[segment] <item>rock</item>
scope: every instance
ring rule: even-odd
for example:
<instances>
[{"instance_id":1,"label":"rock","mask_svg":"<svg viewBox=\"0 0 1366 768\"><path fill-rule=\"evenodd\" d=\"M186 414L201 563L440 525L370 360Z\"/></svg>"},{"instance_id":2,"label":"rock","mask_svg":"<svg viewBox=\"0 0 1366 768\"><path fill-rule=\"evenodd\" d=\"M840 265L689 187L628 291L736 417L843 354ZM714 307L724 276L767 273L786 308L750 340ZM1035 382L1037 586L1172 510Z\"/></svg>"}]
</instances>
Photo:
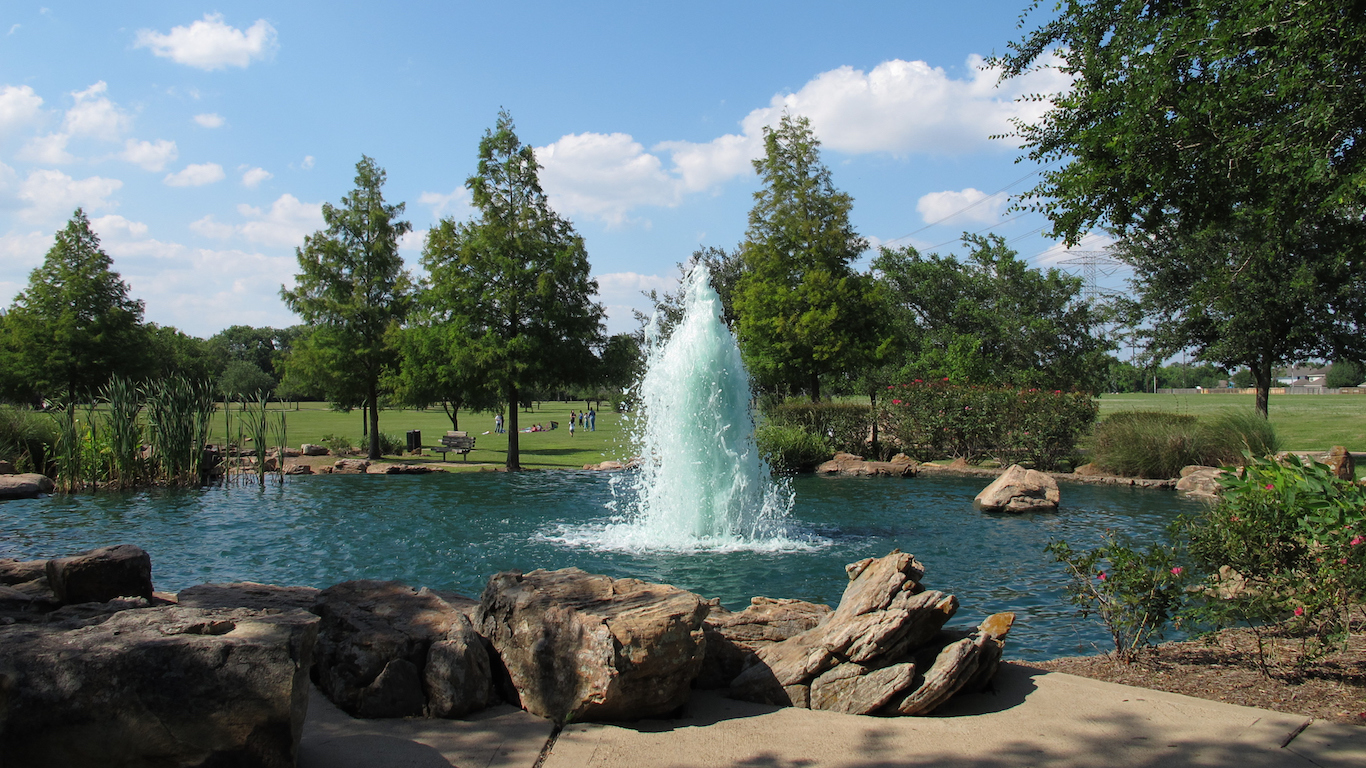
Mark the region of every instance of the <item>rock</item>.
<instances>
[{"instance_id":1,"label":"rock","mask_svg":"<svg viewBox=\"0 0 1366 768\"><path fill-rule=\"evenodd\" d=\"M22 474L0 474L0 501L5 500L36 498L43 494L51 494L55 489L55 485L52 480L44 475L35 473L26 473Z\"/></svg>"},{"instance_id":2,"label":"rock","mask_svg":"<svg viewBox=\"0 0 1366 768\"><path fill-rule=\"evenodd\" d=\"M329 449L324 446L313 444L302 444L300 448L300 453L305 456L326 456L330 454Z\"/></svg>"},{"instance_id":3,"label":"rock","mask_svg":"<svg viewBox=\"0 0 1366 768\"><path fill-rule=\"evenodd\" d=\"M830 707L839 690L857 690L864 703L876 692L885 692L888 700L899 691L885 691L888 684L902 679L904 672L886 673L869 682L845 681L828 690L824 688L851 675L863 675L904 662L916 649L934 637L959 606L954 596L926 590L918 583L925 569L910 555L895 550L886 557L861 560L845 567L850 579L838 607L818 625L788 639L756 650L752 662L731 682L730 695L735 698L779 705L801 705L793 696L794 686L813 686L822 674L842 665L853 664L808 693L813 706ZM864 704L852 703L847 706L857 709Z\"/></svg>"},{"instance_id":4,"label":"rock","mask_svg":"<svg viewBox=\"0 0 1366 768\"><path fill-rule=\"evenodd\" d=\"M847 714L871 714L883 706L897 694L910 686L915 675L915 667L913 663L906 662L875 670L851 663L842 664L820 675L810 686L810 708L839 712Z\"/></svg>"},{"instance_id":5,"label":"rock","mask_svg":"<svg viewBox=\"0 0 1366 768\"><path fill-rule=\"evenodd\" d=\"M917 675L910 693L905 695L888 705L890 713L905 715L928 714L945 702L971 679L977 670L981 649L973 638L964 638L945 647L937 656L932 666L921 676Z\"/></svg>"},{"instance_id":6,"label":"rock","mask_svg":"<svg viewBox=\"0 0 1366 768\"><path fill-rule=\"evenodd\" d=\"M1355 481L1355 464L1351 453L1343 446L1333 446L1326 456L1323 463L1327 465L1337 478L1351 482Z\"/></svg>"},{"instance_id":7,"label":"rock","mask_svg":"<svg viewBox=\"0 0 1366 768\"><path fill-rule=\"evenodd\" d=\"M41 578L45 578L46 572L46 560L36 560L22 561L15 559L0 559L0 584L7 585L19 584Z\"/></svg>"},{"instance_id":8,"label":"rock","mask_svg":"<svg viewBox=\"0 0 1366 768\"><path fill-rule=\"evenodd\" d=\"M909 456L903 453L898 453L890 459L889 463L895 465L905 465L918 466L919 463Z\"/></svg>"},{"instance_id":9,"label":"rock","mask_svg":"<svg viewBox=\"0 0 1366 768\"><path fill-rule=\"evenodd\" d=\"M308 464L290 464L285 467L284 472L285 475L310 475L314 474L313 470Z\"/></svg>"},{"instance_id":10,"label":"rock","mask_svg":"<svg viewBox=\"0 0 1366 768\"><path fill-rule=\"evenodd\" d=\"M390 581L347 581L319 592L312 610L321 616L314 677L321 691L341 709L361 718L420 716L429 703L424 690L445 685L432 677L440 671L427 669L430 649L438 642L467 639L462 633L453 638L450 631L469 620L434 593ZM437 709L464 713L484 706L489 698L490 678L473 681L468 670L490 668L483 644L465 644L468 655L485 654L482 665L478 659L459 663L452 658L456 648L448 647L438 652L442 669L459 669L460 677L441 690ZM484 692L472 702L453 702L451 692L479 689Z\"/></svg>"},{"instance_id":11,"label":"rock","mask_svg":"<svg viewBox=\"0 0 1366 768\"><path fill-rule=\"evenodd\" d=\"M0 475L8 475L17 474L17 471L12 463L8 461L0 460Z\"/></svg>"},{"instance_id":12,"label":"rock","mask_svg":"<svg viewBox=\"0 0 1366 768\"><path fill-rule=\"evenodd\" d=\"M630 579L615 579L570 568L556 571L504 572L492 577L483 593L479 613L479 632L489 640L505 666L525 710L560 723L593 720L630 720L667 715L684 704L703 659L705 644L702 622L709 606L697 595L671 586Z\"/></svg>"},{"instance_id":13,"label":"rock","mask_svg":"<svg viewBox=\"0 0 1366 768\"><path fill-rule=\"evenodd\" d=\"M951 463L947 465L947 468L952 469L968 469L972 466L966 461L965 457L955 457Z\"/></svg>"},{"instance_id":14,"label":"rock","mask_svg":"<svg viewBox=\"0 0 1366 768\"><path fill-rule=\"evenodd\" d=\"M383 473L391 475L400 474L427 474L435 472L446 472L444 468L433 467L425 465L391 464L384 468Z\"/></svg>"},{"instance_id":15,"label":"rock","mask_svg":"<svg viewBox=\"0 0 1366 768\"><path fill-rule=\"evenodd\" d=\"M214 583L192 586L182 590L176 596L177 603L183 606L199 608L238 608L287 610L294 609L310 610L316 600L319 590L311 587L295 586L280 586L250 582Z\"/></svg>"},{"instance_id":16,"label":"rock","mask_svg":"<svg viewBox=\"0 0 1366 768\"><path fill-rule=\"evenodd\" d=\"M1054 479L1045 473L1013 465L975 497L974 504L984 512L1019 512L1056 510L1060 499L1058 485Z\"/></svg>"},{"instance_id":17,"label":"rock","mask_svg":"<svg viewBox=\"0 0 1366 768\"><path fill-rule=\"evenodd\" d=\"M1211 499L1217 498L1223 490L1218 478L1226 472L1220 468L1192 465L1181 469L1181 477L1176 484L1176 489L1183 492L1192 497Z\"/></svg>"},{"instance_id":18,"label":"rock","mask_svg":"<svg viewBox=\"0 0 1366 768\"><path fill-rule=\"evenodd\" d=\"M1093 463L1087 463L1079 466L1074 469L1073 474L1085 477L1091 477L1104 476L1108 474L1103 470Z\"/></svg>"},{"instance_id":19,"label":"rock","mask_svg":"<svg viewBox=\"0 0 1366 768\"><path fill-rule=\"evenodd\" d=\"M754 652L763 647L786 639L816 626L831 613L830 607L798 600L755 597L744 611L732 612L713 605L703 625L706 640L705 658L694 687L701 689L725 688L742 670Z\"/></svg>"},{"instance_id":20,"label":"rock","mask_svg":"<svg viewBox=\"0 0 1366 768\"><path fill-rule=\"evenodd\" d=\"M444 638L433 643L428 652L422 685L426 693L426 712L429 717L458 718L483 709L492 703L493 693L491 683L492 677L489 656L482 639L475 631L472 622L463 614L459 614Z\"/></svg>"},{"instance_id":21,"label":"rock","mask_svg":"<svg viewBox=\"0 0 1366 768\"><path fill-rule=\"evenodd\" d=\"M96 549L67 557L49 560L46 565L47 579L58 600L65 604L107 601L124 596L151 598L153 592L150 557L145 551L135 545L118 545Z\"/></svg>"},{"instance_id":22,"label":"rock","mask_svg":"<svg viewBox=\"0 0 1366 768\"><path fill-rule=\"evenodd\" d=\"M625 468L625 466L622 462L615 460L607 460L598 464L595 468L599 471L603 471L620 470Z\"/></svg>"},{"instance_id":23,"label":"rock","mask_svg":"<svg viewBox=\"0 0 1366 768\"><path fill-rule=\"evenodd\" d=\"M8 766L99 765L219 766L246 765L284 768L295 765L308 699L308 668L319 619L302 611L273 614L244 610L208 610L169 606L119 612L98 624L81 627L60 624L20 625L0 628L0 691L0 753Z\"/></svg>"},{"instance_id":24,"label":"rock","mask_svg":"<svg viewBox=\"0 0 1366 768\"><path fill-rule=\"evenodd\" d=\"M916 464L903 455L903 461L893 461L885 462L867 461L861 457L847 453L837 453L834 458L819 465L815 471L819 474L837 474L857 476L886 476L911 477L916 474Z\"/></svg>"},{"instance_id":25,"label":"rock","mask_svg":"<svg viewBox=\"0 0 1366 768\"><path fill-rule=\"evenodd\" d=\"M334 471L334 467L330 466L322 466L316 468L315 472L318 474L332 474Z\"/></svg>"},{"instance_id":26,"label":"rock","mask_svg":"<svg viewBox=\"0 0 1366 768\"><path fill-rule=\"evenodd\" d=\"M355 459L343 459L337 461L333 466L333 473L342 474L365 474L370 466L369 460Z\"/></svg>"}]
</instances>

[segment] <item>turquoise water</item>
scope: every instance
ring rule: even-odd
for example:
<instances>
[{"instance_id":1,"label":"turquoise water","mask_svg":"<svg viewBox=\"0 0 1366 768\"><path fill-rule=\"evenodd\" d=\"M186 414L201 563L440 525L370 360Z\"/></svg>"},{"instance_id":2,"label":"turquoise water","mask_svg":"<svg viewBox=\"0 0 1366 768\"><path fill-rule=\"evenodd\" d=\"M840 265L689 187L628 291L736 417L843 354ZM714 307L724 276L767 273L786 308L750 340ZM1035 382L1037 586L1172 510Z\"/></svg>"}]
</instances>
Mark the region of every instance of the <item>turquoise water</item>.
<instances>
[{"instance_id":1,"label":"turquoise water","mask_svg":"<svg viewBox=\"0 0 1366 768\"><path fill-rule=\"evenodd\" d=\"M594 539L594 531L611 523L612 474L566 471L399 476L329 475L292 479L283 486L89 494L0 503L0 557L44 558L116 543L134 543L151 553L157 589L173 591L198 583L242 580L323 587L355 578L393 579L477 596L489 576L501 570L576 566L589 571L671 583L741 609L753 595L799 598L836 605L845 585L844 564L898 548L916 555L927 567L926 586L955 594L963 604L953 624L975 623L991 613L1012 609L1019 615L1006 652L1012 659L1035 660L1106 650L1107 638L1097 621L1077 619L1063 595L1064 574L1042 551L1052 538L1088 547L1108 528L1142 541L1155 539L1176 512L1195 508L1169 491L1062 484L1063 507L1056 513L1009 516L979 513L970 502L986 481L979 478L795 478L791 534L806 545L777 551L655 552L610 549Z\"/></svg>"}]
</instances>

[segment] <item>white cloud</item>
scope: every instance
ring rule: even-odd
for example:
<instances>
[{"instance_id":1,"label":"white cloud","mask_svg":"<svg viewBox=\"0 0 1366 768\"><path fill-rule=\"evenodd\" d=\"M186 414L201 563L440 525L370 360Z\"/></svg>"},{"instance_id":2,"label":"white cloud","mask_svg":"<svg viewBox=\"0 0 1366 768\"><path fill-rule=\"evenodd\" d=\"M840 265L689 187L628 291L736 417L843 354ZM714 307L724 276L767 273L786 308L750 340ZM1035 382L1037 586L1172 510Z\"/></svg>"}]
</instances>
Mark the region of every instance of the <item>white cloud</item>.
<instances>
[{"instance_id":1,"label":"white cloud","mask_svg":"<svg viewBox=\"0 0 1366 768\"><path fill-rule=\"evenodd\" d=\"M36 94L30 86L7 86L0 88L0 133L35 122L41 114L43 99Z\"/></svg>"},{"instance_id":2,"label":"white cloud","mask_svg":"<svg viewBox=\"0 0 1366 768\"><path fill-rule=\"evenodd\" d=\"M304 170L309 170L313 168L315 164L315 158L311 155L307 155L303 160L299 166Z\"/></svg>"},{"instance_id":3,"label":"white cloud","mask_svg":"<svg viewBox=\"0 0 1366 768\"><path fill-rule=\"evenodd\" d=\"M970 187L959 191L945 191L926 194L918 200L916 208L927 224L938 223L951 217L955 223L975 222L985 224L991 224L997 222L1008 201L1008 197L1003 194L989 195L979 190Z\"/></svg>"},{"instance_id":4,"label":"white cloud","mask_svg":"<svg viewBox=\"0 0 1366 768\"><path fill-rule=\"evenodd\" d=\"M94 210L115 206L107 198L123 186L120 180L93 176L79 181L57 170L37 170L31 172L19 188L18 198L29 206L19 214L27 220L38 222L49 221L58 216L64 218L78 207Z\"/></svg>"},{"instance_id":5,"label":"white cloud","mask_svg":"<svg viewBox=\"0 0 1366 768\"><path fill-rule=\"evenodd\" d=\"M53 232L36 231L24 232L11 231L0 237L0 264L4 265L0 270L0 280L7 278L14 282L26 280L27 272L42 263L44 256L54 242ZM0 303L8 304L11 297L2 297Z\"/></svg>"},{"instance_id":6,"label":"white cloud","mask_svg":"<svg viewBox=\"0 0 1366 768\"><path fill-rule=\"evenodd\" d=\"M1063 243L1059 242L1036 256L1032 261L1037 265L1057 265L1061 261L1079 256L1084 252L1093 251L1103 251L1116 242L1114 238L1104 234L1092 232L1083 236L1078 244L1069 248Z\"/></svg>"},{"instance_id":7,"label":"white cloud","mask_svg":"<svg viewBox=\"0 0 1366 768\"><path fill-rule=\"evenodd\" d=\"M219 222L210 214L189 224L189 229L198 234L215 239L228 239L236 234L236 228L232 225Z\"/></svg>"},{"instance_id":8,"label":"white cloud","mask_svg":"<svg viewBox=\"0 0 1366 768\"><path fill-rule=\"evenodd\" d=\"M238 212L250 220L237 227L237 231L247 240L258 244L290 247L302 245L304 237L324 227L321 203L303 203L290 194L283 194L273 203L268 211L243 204L238 206Z\"/></svg>"},{"instance_id":9,"label":"white cloud","mask_svg":"<svg viewBox=\"0 0 1366 768\"><path fill-rule=\"evenodd\" d=\"M647 275L633 272L620 272L595 275L599 288L598 299L603 304L607 314L606 323L608 333L613 334L633 331L638 327L632 310L638 310L648 315L654 308L641 292L653 289L661 293L677 289L679 281L676 276Z\"/></svg>"},{"instance_id":10,"label":"white cloud","mask_svg":"<svg viewBox=\"0 0 1366 768\"><path fill-rule=\"evenodd\" d=\"M610 225L620 225L627 220L626 212L639 205L674 206L681 200L678 180L665 171L659 158L647 152L627 134L584 133L567 135L550 145L536 149L537 160L545 167L540 178L554 208L563 215L585 215L605 221Z\"/></svg>"},{"instance_id":11,"label":"white cloud","mask_svg":"<svg viewBox=\"0 0 1366 768\"><path fill-rule=\"evenodd\" d=\"M463 187L459 187L448 194L429 192L420 193L418 203L431 207L433 219L440 219L448 215L458 219L466 217L471 210L469 190Z\"/></svg>"},{"instance_id":12,"label":"white cloud","mask_svg":"<svg viewBox=\"0 0 1366 768\"><path fill-rule=\"evenodd\" d=\"M213 129L220 127L226 123L225 119L221 116L215 113L205 113L194 116L194 121L202 127Z\"/></svg>"},{"instance_id":13,"label":"white cloud","mask_svg":"<svg viewBox=\"0 0 1366 768\"><path fill-rule=\"evenodd\" d=\"M74 106L67 111L63 125L65 133L72 136L86 136L107 141L115 141L131 127L132 118L106 97L107 85L104 81L100 81L85 90L71 93L75 101Z\"/></svg>"},{"instance_id":14,"label":"white cloud","mask_svg":"<svg viewBox=\"0 0 1366 768\"><path fill-rule=\"evenodd\" d=\"M192 186L201 186L217 182L225 178L225 174L222 167L215 163L207 163L203 164L192 164L178 172L168 174L162 181L169 186L181 187Z\"/></svg>"},{"instance_id":15,"label":"white cloud","mask_svg":"<svg viewBox=\"0 0 1366 768\"><path fill-rule=\"evenodd\" d=\"M819 74L794 93L774 95L767 106L752 110L740 123L740 133L722 135L708 142L662 141L647 150L627 134L572 134L536 151L545 170L541 178L558 211L596 217L611 225L628 221L628 212L641 205L674 206L683 195L713 189L726 181L752 172L751 161L763 153L763 127L775 125L785 112L810 118L813 130L826 149L851 154L886 153L899 156L915 153L944 155L974 152L993 145L988 136L1009 131L1011 117L1034 120L1048 107L1046 101L1016 101L1020 95L1058 92L1068 85L1067 78L1048 65L997 88L998 71L983 69L983 59L975 54L967 59L968 76L957 79L923 61L890 60L866 72L846 66Z\"/></svg>"},{"instance_id":16,"label":"white cloud","mask_svg":"<svg viewBox=\"0 0 1366 768\"><path fill-rule=\"evenodd\" d=\"M125 150L120 154L120 158L128 162L136 164L149 171L162 171L167 163L176 159L178 155L177 145L174 141L159 140L154 143L130 139L125 142Z\"/></svg>"},{"instance_id":17,"label":"white cloud","mask_svg":"<svg viewBox=\"0 0 1366 768\"><path fill-rule=\"evenodd\" d=\"M244 32L225 23L222 14L206 13L203 19L186 26L173 27L170 32L164 34L148 29L138 30L135 47L148 47L156 56L169 58L178 63L210 71L233 66L245 69L252 61L267 58L277 48L277 33L274 27L263 19L258 20Z\"/></svg>"},{"instance_id":18,"label":"white cloud","mask_svg":"<svg viewBox=\"0 0 1366 768\"><path fill-rule=\"evenodd\" d=\"M54 133L32 138L16 153L19 159L33 163L50 165L71 163L77 159L65 149L69 141L69 135L62 133Z\"/></svg>"},{"instance_id":19,"label":"white cloud","mask_svg":"<svg viewBox=\"0 0 1366 768\"><path fill-rule=\"evenodd\" d=\"M242 173L241 183L248 188L255 188L262 182L273 178L273 174L259 167L254 167L246 170Z\"/></svg>"},{"instance_id":20,"label":"white cloud","mask_svg":"<svg viewBox=\"0 0 1366 768\"><path fill-rule=\"evenodd\" d=\"M132 221L118 214L109 214L90 220L90 224L103 241L118 238L123 239L142 238L149 230L145 223Z\"/></svg>"}]
</instances>

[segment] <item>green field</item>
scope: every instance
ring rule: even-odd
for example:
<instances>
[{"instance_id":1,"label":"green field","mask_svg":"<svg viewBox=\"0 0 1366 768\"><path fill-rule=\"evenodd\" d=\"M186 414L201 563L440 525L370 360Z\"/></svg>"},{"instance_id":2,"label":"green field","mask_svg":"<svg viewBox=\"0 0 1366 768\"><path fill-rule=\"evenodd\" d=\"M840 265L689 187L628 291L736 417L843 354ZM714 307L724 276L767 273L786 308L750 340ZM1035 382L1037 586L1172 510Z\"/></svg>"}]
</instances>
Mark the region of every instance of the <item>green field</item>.
<instances>
[{"instance_id":1,"label":"green field","mask_svg":"<svg viewBox=\"0 0 1366 768\"><path fill-rule=\"evenodd\" d=\"M1366 395L1356 394L1324 395L1273 395L1269 399L1268 415L1285 450L1326 450L1335 445L1342 445L1353 451L1366 451ZM1110 394L1100 397L1101 417L1120 411L1153 410L1170 411L1201 416L1229 410L1254 409L1255 395L1236 394L1162 395L1152 394Z\"/></svg>"},{"instance_id":2,"label":"green field","mask_svg":"<svg viewBox=\"0 0 1366 768\"><path fill-rule=\"evenodd\" d=\"M567 426L569 411L585 409L582 400L570 403L547 402L532 410L519 412L519 424L523 429L539 422L548 428L552 420L559 422L561 428L547 432L519 434L520 460L524 468L576 468L608 460L629 458L622 432L625 416L608 411L598 411L595 432L577 431L571 438ZM304 402L295 411L292 404L285 410L288 446L297 447L303 443L320 443L324 434L344 436L363 450L361 410L344 413L330 410L325 402ZM396 437L401 444L407 430L420 429L424 446L436 445L445 431L452 429L450 420L439 407L427 410L387 409L379 413L380 432ZM460 428L476 437L476 449L468 455L468 461L451 453L452 465L506 464L506 435L493 435L493 414L460 412L459 417ZM225 429L221 409L212 425L211 442L222 442ZM428 457L414 461L440 460L428 452ZM240 414L235 404L231 409L234 418ZM232 428L235 440L237 426L234 420Z\"/></svg>"}]
</instances>

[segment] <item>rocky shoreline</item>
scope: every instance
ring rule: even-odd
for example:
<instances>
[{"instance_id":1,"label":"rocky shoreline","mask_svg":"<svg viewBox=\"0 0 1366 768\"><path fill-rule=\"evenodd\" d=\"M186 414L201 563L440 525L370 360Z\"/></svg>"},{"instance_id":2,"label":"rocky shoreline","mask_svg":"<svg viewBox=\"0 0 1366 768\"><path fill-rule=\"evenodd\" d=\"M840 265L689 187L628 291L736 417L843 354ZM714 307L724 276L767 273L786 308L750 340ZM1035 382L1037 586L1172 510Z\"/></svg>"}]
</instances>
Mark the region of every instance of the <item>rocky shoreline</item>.
<instances>
[{"instance_id":1,"label":"rocky shoreline","mask_svg":"<svg viewBox=\"0 0 1366 768\"><path fill-rule=\"evenodd\" d=\"M502 572L492 577L478 599L386 581L349 581L324 589L244 583L198 585L173 594L153 592L150 557L137 546L119 545L46 561L0 560L0 753L20 764L294 765L311 684L352 716L461 718L503 701L557 723L662 718L681 709L693 689L724 689L733 699L877 716L928 715L955 695L982 690L996 673L1014 615L997 613L978 627L947 627L959 600L922 585L924 566L901 551L849 564L844 595L837 607L760 596L738 613L677 587L568 569Z\"/></svg>"}]
</instances>

